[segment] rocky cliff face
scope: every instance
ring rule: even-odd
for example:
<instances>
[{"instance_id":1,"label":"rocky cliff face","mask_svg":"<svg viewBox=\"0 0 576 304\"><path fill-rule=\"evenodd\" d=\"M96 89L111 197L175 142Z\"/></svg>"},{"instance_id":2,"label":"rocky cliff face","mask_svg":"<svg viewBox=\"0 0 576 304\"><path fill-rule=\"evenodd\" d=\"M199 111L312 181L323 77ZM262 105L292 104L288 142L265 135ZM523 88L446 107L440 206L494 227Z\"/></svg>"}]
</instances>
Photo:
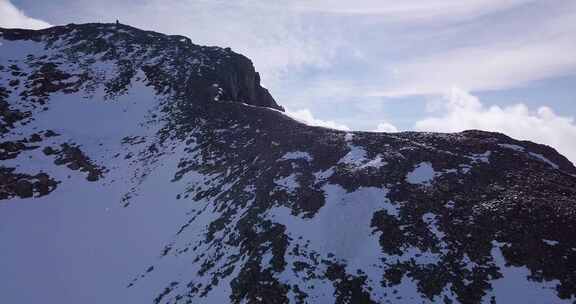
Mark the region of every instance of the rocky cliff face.
<instances>
[{"instance_id":1,"label":"rocky cliff face","mask_svg":"<svg viewBox=\"0 0 576 304\"><path fill-rule=\"evenodd\" d=\"M2 29L0 39L0 253L0 300L19 303L57 302L200 303L506 303L518 302L570 303L576 300L576 192L576 167L550 147L512 139L502 134L473 131L451 134L346 132L304 125L284 115L270 94L259 85L259 76L248 59L223 48L195 46L188 38L147 32L121 25L89 24L62 26L39 31Z\"/></svg>"}]
</instances>

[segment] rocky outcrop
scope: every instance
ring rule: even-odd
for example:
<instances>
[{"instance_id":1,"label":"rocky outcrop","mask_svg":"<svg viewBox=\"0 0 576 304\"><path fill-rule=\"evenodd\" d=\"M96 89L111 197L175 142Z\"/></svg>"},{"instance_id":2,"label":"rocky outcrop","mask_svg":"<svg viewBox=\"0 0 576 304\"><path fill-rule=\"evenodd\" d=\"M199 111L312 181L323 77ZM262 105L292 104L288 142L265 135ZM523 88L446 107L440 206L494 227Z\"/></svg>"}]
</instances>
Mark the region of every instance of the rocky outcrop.
<instances>
[{"instance_id":1,"label":"rocky outcrop","mask_svg":"<svg viewBox=\"0 0 576 304\"><path fill-rule=\"evenodd\" d=\"M55 149L49 146L48 146L43 149L43 153L48 156L55 156L54 164L59 165L66 165L66 167L72 170L77 170L87 173L86 179L89 181L97 181L102 177L105 170L100 166L94 164L82 151L79 147L65 143L60 145L60 149Z\"/></svg>"},{"instance_id":2,"label":"rocky outcrop","mask_svg":"<svg viewBox=\"0 0 576 304\"><path fill-rule=\"evenodd\" d=\"M256 72L252 63L248 58L240 54L232 53L231 64L221 65L222 69L217 73L221 78L223 93L222 100L240 101L252 105L273 108L283 111L284 109L278 105L268 91L260 85L260 74Z\"/></svg>"},{"instance_id":3,"label":"rocky outcrop","mask_svg":"<svg viewBox=\"0 0 576 304\"><path fill-rule=\"evenodd\" d=\"M278 105L268 91L260 85L260 76L249 59L226 48L201 46L193 44L189 38L177 35L164 35L159 33L137 29L126 25L104 24L70 24L65 26L58 26L36 31L17 29L0 29L0 37L9 41L22 40L45 42L47 49L57 48L75 60L81 60L77 53L102 55L102 60L115 60L122 71L115 81L107 83L110 94L120 94L125 91L130 82L140 69L146 74L151 86L155 87L159 94L171 93L176 95L192 97L194 104L202 104L214 101L213 86L222 87L222 94L219 99L244 103L256 106L268 107L283 111L282 107ZM54 63L45 63L39 60L41 67L33 74L29 76L33 82L31 86L33 90L26 94L38 97L41 102L49 94L58 90L76 90L94 77L87 71L77 70L75 75L62 73ZM145 60L162 55L154 64L146 64ZM72 76L76 76L73 82L65 82ZM67 40L66 46L59 44L63 40ZM143 48L139 51L135 51L139 47Z\"/></svg>"},{"instance_id":4,"label":"rocky outcrop","mask_svg":"<svg viewBox=\"0 0 576 304\"><path fill-rule=\"evenodd\" d=\"M0 200L4 200L16 197L21 198L39 197L47 195L56 189L58 182L51 178L48 174L43 172L33 175L23 173L19 173L13 168L9 168L0 166Z\"/></svg>"}]
</instances>

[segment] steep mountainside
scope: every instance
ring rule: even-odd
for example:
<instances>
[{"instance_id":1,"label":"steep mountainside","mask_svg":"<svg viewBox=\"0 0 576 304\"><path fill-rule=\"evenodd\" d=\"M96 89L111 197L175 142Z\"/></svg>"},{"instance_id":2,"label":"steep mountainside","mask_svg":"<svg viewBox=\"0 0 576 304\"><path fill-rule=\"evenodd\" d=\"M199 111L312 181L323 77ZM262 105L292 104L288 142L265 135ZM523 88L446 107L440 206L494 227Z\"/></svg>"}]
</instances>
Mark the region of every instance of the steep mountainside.
<instances>
[{"instance_id":1,"label":"steep mountainside","mask_svg":"<svg viewBox=\"0 0 576 304\"><path fill-rule=\"evenodd\" d=\"M455 134L347 132L308 126L289 118L264 87L250 60L225 48L197 46L187 38L144 31L123 25L87 24L55 27L38 31L0 28L0 303L521 303L576 303L576 168L552 148L494 133L470 131Z\"/></svg>"}]
</instances>

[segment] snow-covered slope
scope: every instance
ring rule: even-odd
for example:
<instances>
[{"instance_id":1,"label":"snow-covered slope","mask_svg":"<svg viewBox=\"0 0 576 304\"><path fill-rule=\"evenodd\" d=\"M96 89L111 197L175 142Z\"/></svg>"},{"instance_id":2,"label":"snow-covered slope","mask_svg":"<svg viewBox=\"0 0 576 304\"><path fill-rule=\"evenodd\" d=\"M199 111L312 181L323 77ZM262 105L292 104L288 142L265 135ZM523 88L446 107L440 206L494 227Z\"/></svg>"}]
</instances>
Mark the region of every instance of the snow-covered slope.
<instances>
[{"instance_id":1,"label":"snow-covered slope","mask_svg":"<svg viewBox=\"0 0 576 304\"><path fill-rule=\"evenodd\" d=\"M565 158L546 146L518 141L501 134L471 131L454 134L345 132L303 125L282 114L283 110L260 84L250 60L225 48L195 46L188 38L143 31L123 25L86 24L57 27L39 31L0 29L0 302L5 303L497 303L570 303L576 301L576 168Z\"/></svg>"}]
</instances>

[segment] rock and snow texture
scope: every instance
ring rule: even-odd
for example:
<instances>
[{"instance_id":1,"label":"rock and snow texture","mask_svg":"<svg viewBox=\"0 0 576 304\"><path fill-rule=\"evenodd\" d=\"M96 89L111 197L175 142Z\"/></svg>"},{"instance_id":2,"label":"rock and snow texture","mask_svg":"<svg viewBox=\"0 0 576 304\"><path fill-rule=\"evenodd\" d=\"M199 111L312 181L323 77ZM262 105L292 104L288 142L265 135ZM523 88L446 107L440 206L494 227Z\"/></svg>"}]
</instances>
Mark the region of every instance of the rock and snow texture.
<instances>
[{"instance_id":1,"label":"rock and snow texture","mask_svg":"<svg viewBox=\"0 0 576 304\"><path fill-rule=\"evenodd\" d=\"M121 25L85 24L34 31L0 29L0 302L5 303L460 303L573 303L576 299L576 211L576 168L550 147L515 140L501 134L471 131L456 134L347 132L307 126L286 117L264 88L248 59L223 48L197 46L182 36L166 36Z\"/></svg>"}]
</instances>

